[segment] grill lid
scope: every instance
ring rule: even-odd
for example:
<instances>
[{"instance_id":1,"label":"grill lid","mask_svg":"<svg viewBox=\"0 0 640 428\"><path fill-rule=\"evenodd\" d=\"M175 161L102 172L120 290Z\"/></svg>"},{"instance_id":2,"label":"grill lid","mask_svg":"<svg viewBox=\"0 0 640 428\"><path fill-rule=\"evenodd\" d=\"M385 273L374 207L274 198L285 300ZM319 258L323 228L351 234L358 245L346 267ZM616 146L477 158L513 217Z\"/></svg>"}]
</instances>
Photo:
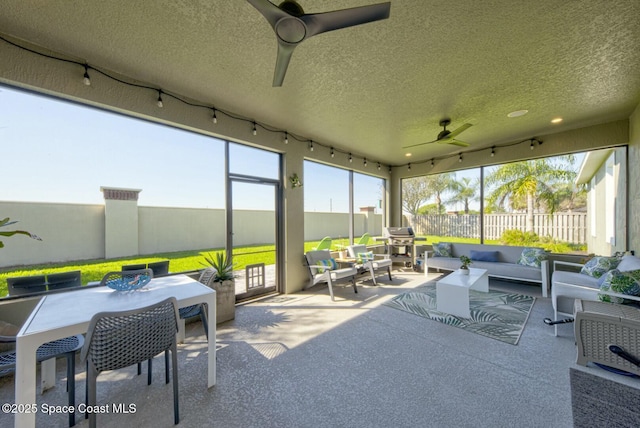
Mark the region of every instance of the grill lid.
<instances>
[{"instance_id":1,"label":"grill lid","mask_svg":"<svg viewBox=\"0 0 640 428\"><path fill-rule=\"evenodd\" d=\"M388 227L383 229L383 234L384 238L414 238L415 236L412 227Z\"/></svg>"}]
</instances>

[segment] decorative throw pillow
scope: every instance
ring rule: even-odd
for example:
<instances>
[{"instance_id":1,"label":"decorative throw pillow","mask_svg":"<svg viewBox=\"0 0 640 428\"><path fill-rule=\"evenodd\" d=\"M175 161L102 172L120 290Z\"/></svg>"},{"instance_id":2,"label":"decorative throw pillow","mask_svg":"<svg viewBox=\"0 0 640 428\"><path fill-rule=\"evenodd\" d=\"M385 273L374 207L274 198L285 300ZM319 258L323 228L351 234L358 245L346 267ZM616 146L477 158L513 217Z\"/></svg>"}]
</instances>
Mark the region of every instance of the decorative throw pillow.
<instances>
[{"instance_id":1,"label":"decorative throw pillow","mask_svg":"<svg viewBox=\"0 0 640 428\"><path fill-rule=\"evenodd\" d=\"M541 262L547 259L547 254L544 249L540 248L524 248L518 261L517 264L533 267L541 267Z\"/></svg>"},{"instance_id":2,"label":"decorative throw pillow","mask_svg":"<svg viewBox=\"0 0 640 428\"><path fill-rule=\"evenodd\" d=\"M370 252L360 253L357 254L357 257L358 263L364 263L366 262L374 259L373 253L371 250Z\"/></svg>"},{"instance_id":3,"label":"decorative throw pillow","mask_svg":"<svg viewBox=\"0 0 640 428\"><path fill-rule=\"evenodd\" d=\"M451 244L452 243L434 243L432 246L434 253L434 257L452 257Z\"/></svg>"},{"instance_id":4,"label":"decorative throw pillow","mask_svg":"<svg viewBox=\"0 0 640 428\"><path fill-rule=\"evenodd\" d=\"M326 267L326 270L325 268L321 268L317 269L318 274L319 273L323 273L327 270L330 270L337 269L337 264L335 260L336 259L330 258L332 259L318 261L317 264L319 266Z\"/></svg>"},{"instance_id":5,"label":"decorative throw pillow","mask_svg":"<svg viewBox=\"0 0 640 428\"><path fill-rule=\"evenodd\" d=\"M470 250L470 259L474 261L494 262L498 262L498 257L499 251L482 251Z\"/></svg>"},{"instance_id":6,"label":"decorative throw pillow","mask_svg":"<svg viewBox=\"0 0 640 428\"><path fill-rule=\"evenodd\" d=\"M600 291L609 291L617 293L636 296L640 296L640 270L621 272L616 269L612 269L603 275L605 279L600 287ZM600 301L622 304L620 303L633 303L634 301L612 296L605 294L599 294Z\"/></svg>"},{"instance_id":7,"label":"decorative throw pillow","mask_svg":"<svg viewBox=\"0 0 640 428\"><path fill-rule=\"evenodd\" d=\"M620 259L616 257L594 257L585 264L581 269L580 273L585 274L591 276L595 278L599 278L607 272L613 269L617 268L618 264L620 263Z\"/></svg>"},{"instance_id":8,"label":"decorative throw pillow","mask_svg":"<svg viewBox=\"0 0 640 428\"><path fill-rule=\"evenodd\" d=\"M621 259L619 264L616 268L622 272L636 270L640 269L640 259L637 257L629 254L625 254Z\"/></svg>"}]
</instances>

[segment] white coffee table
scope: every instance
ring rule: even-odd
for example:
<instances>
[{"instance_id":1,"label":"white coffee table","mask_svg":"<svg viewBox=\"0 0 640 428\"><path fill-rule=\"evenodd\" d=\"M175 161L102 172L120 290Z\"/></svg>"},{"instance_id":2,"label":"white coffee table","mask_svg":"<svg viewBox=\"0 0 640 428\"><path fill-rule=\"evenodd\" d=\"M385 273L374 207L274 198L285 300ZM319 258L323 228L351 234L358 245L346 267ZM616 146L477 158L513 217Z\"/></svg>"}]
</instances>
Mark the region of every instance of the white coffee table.
<instances>
[{"instance_id":1,"label":"white coffee table","mask_svg":"<svg viewBox=\"0 0 640 428\"><path fill-rule=\"evenodd\" d=\"M469 289L484 292L488 292L488 272L484 269L470 268L469 276L462 274L460 270L455 271L440 280L436 284L436 289L437 311L465 318L470 318L469 297Z\"/></svg>"}]
</instances>

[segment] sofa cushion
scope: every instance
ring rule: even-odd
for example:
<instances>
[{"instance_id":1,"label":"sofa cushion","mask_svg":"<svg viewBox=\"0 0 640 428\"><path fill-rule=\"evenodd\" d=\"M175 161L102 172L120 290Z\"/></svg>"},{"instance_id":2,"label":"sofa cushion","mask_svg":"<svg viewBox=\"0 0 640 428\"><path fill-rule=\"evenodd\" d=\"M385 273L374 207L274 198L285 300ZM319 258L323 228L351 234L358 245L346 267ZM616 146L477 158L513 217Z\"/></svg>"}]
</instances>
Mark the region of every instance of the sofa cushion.
<instances>
[{"instance_id":1,"label":"sofa cushion","mask_svg":"<svg viewBox=\"0 0 640 428\"><path fill-rule=\"evenodd\" d=\"M620 262L620 259L616 257L594 257L585 264L581 269L580 273L588 275L597 278L599 278L607 272L611 270L616 268Z\"/></svg>"},{"instance_id":2,"label":"sofa cushion","mask_svg":"<svg viewBox=\"0 0 640 428\"><path fill-rule=\"evenodd\" d=\"M470 250L470 259L473 261L496 262L498 262L498 251L484 251Z\"/></svg>"},{"instance_id":3,"label":"sofa cushion","mask_svg":"<svg viewBox=\"0 0 640 428\"><path fill-rule=\"evenodd\" d=\"M451 243L434 243L432 246L434 253L434 257L452 257L451 247Z\"/></svg>"},{"instance_id":4,"label":"sofa cushion","mask_svg":"<svg viewBox=\"0 0 640 428\"><path fill-rule=\"evenodd\" d=\"M564 271L560 270L554 270L552 278L553 285L555 288L555 283L564 283L572 285L576 285L599 289L598 278L596 278L577 272Z\"/></svg>"},{"instance_id":5,"label":"sofa cushion","mask_svg":"<svg viewBox=\"0 0 640 428\"><path fill-rule=\"evenodd\" d=\"M524 266L537 267L541 267L541 262L547 258L547 255L544 249L538 248L524 248L519 259L517 263Z\"/></svg>"},{"instance_id":6,"label":"sofa cushion","mask_svg":"<svg viewBox=\"0 0 640 428\"><path fill-rule=\"evenodd\" d=\"M639 270L640 268L640 258L632 255L626 255L621 258L619 265L618 263L617 269L622 272L628 271Z\"/></svg>"},{"instance_id":7,"label":"sofa cushion","mask_svg":"<svg viewBox=\"0 0 640 428\"><path fill-rule=\"evenodd\" d=\"M621 272L617 269L612 269L603 275L605 278L600 287L600 291L610 291L618 293L636 296L640 296L640 270ZM599 294L598 296L601 301L616 303L624 303L629 301L622 298L606 295L608 294Z\"/></svg>"}]
</instances>

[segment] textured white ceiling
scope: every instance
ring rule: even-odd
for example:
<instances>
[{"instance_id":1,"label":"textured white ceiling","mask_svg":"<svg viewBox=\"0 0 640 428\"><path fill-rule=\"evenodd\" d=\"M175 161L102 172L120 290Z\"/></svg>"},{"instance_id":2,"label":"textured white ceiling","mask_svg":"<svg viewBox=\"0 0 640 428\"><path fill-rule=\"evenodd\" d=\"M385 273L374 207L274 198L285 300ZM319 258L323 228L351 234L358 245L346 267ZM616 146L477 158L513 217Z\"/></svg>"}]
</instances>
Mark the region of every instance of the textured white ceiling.
<instances>
[{"instance_id":1,"label":"textured white ceiling","mask_svg":"<svg viewBox=\"0 0 640 428\"><path fill-rule=\"evenodd\" d=\"M98 1L76 0L41 1L3 0L0 4L0 32L138 80L318 142L392 164L406 163L404 146L434 140L440 130L438 123L444 117L452 118L451 130L467 122L475 124L458 137L475 149L628 117L640 100L640 0L527 1L501 0L476 1L392 0L390 19L319 35L304 42L295 50L282 88L271 87L276 56L276 37L266 20L245 0L210 0ZM308 14L376 3L382 0L298 0ZM411 149L413 162L460 151L454 146L431 144ZM529 109L528 115L510 120L506 114L518 109ZM565 118L561 125L549 124L556 115Z\"/></svg>"}]
</instances>

